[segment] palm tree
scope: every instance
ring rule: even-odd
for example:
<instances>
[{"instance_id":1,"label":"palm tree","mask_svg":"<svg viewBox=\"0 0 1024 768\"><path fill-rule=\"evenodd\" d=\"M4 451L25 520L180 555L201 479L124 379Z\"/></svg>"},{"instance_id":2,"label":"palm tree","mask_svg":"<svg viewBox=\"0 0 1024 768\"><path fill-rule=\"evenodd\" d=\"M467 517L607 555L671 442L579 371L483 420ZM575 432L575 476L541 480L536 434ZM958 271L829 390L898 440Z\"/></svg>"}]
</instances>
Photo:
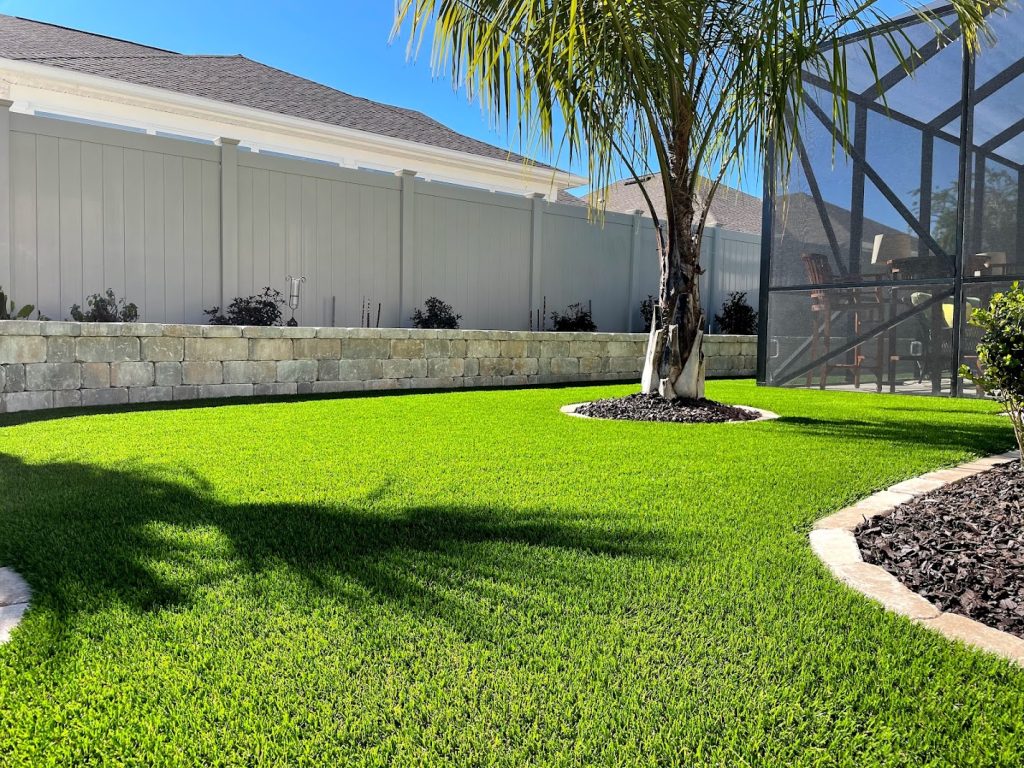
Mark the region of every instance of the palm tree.
<instances>
[{"instance_id":1,"label":"palm tree","mask_svg":"<svg viewBox=\"0 0 1024 768\"><path fill-rule=\"evenodd\" d=\"M879 0L399 0L394 32L409 28L410 55L419 47L428 28L433 30L433 64L488 107L496 119L505 121L546 151L564 147L572 158L586 157L593 187L604 188L622 166L639 181L655 166L665 193L667 221L659 221L655 207L647 200L659 234L660 274L658 310L651 328L642 388L667 398L703 398L702 312L699 299L700 243L710 202L721 178L730 171L740 175L754 162L772 159L779 174L787 174L806 102L802 71L811 70L831 86L837 143L845 146L848 127L846 99L847 48L854 46L879 79L875 45L892 50L909 71L918 50L898 25L888 26L864 42L832 46L837 36L889 23ZM965 44L976 48L988 13L1004 0L951 0ZM931 9L907 7L941 34L946 27ZM711 189L703 189L702 176L712 180Z\"/></svg>"}]
</instances>

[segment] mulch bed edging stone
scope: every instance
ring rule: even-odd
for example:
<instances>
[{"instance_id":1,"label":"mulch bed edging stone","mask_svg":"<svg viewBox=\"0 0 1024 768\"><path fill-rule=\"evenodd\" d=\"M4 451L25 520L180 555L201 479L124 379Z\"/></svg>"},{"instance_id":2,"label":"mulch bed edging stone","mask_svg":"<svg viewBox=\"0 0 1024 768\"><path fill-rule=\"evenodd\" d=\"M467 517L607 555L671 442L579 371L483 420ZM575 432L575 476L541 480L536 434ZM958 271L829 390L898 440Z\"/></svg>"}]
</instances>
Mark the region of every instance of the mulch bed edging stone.
<instances>
[{"instance_id":1,"label":"mulch bed edging stone","mask_svg":"<svg viewBox=\"0 0 1024 768\"><path fill-rule=\"evenodd\" d=\"M777 414L746 406L724 404L709 400L685 400L667 401L656 395L633 394L628 396L567 405L560 408L563 413L580 418L616 421L647 422L690 424L716 424L749 423L779 418Z\"/></svg>"},{"instance_id":2,"label":"mulch bed edging stone","mask_svg":"<svg viewBox=\"0 0 1024 768\"><path fill-rule=\"evenodd\" d=\"M0 646L9 641L13 629L17 627L28 608L31 595L31 591L26 582L12 569L0 566Z\"/></svg>"},{"instance_id":3,"label":"mulch bed edging stone","mask_svg":"<svg viewBox=\"0 0 1024 768\"><path fill-rule=\"evenodd\" d=\"M958 481L1019 459L1019 452L1014 451L969 462L954 468L931 472L914 479L902 482L818 521L810 535L811 548L839 580L889 609L950 638L997 655L1024 666L1024 639L956 613L945 612L920 595L912 591L884 568L864 562L854 531L867 521L892 512L897 506Z\"/></svg>"}]
</instances>

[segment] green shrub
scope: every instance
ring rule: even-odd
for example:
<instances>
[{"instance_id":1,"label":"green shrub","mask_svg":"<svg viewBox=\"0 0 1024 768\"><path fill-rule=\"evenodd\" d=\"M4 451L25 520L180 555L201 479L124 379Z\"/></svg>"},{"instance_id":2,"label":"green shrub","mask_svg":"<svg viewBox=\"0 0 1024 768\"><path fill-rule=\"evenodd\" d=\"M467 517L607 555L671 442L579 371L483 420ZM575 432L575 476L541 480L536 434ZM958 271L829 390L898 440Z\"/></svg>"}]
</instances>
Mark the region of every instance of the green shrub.
<instances>
[{"instance_id":1,"label":"green shrub","mask_svg":"<svg viewBox=\"0 0 1024 768\"><path fill-rule=\"evenodd\" d=\"M222 313L219 306L203 311L209 318L209 325L220 325L273 326L280 324L284 302L280 292L267 286L260 294L247 297L236 297L230 304L226 313Z\"/></svg>"},{"instance_id":2,"label":"green shrub","mask_svg":"<svg viewBox=\"0 0 1024 768\"><path fill-rule=\"evenodd\" d=\"M719 333L734 335L754 335L757 331L757 313L746 301L747 292L733 292L723 304L721 314L716 314L715 319Z\"/></svg>"},{"instance_id":3,"label":"green shrub","mask_svg":"<svg viewBox=\"0 0 1024 768\"><path fill-rule=\"evenodd\" d=\"M411 317L414 327L422 329L457 329L462 316L455 313L452 306L436 297L430 297L425 302L424 310L417 308Z\"/></svg>"},{"instance_id":4,"label":"green shrub","mask_svg":"<svg viewBox=\"0 0 1024 768\"><path fill-rule=\"evenodd\" d=\"M982 390L1000 402L1012 422L1019 447L1024 451L1024 291L1016 281L1008 291L993 295L988 309L975 309L968 318L970 323L984 330L984 334L977 346L979 371L973 371L966 365L961 367L961 375L970 380Z\"/></svg>"},{"instance_id":5,"label":"green shrub","mask_svg":"<svg viewBox=\"0 0 1024 768\"><path fill-rule=\"evenodd\" d=\"M593 320L590 307L584 308L580 302L568 306L564 314L553 310L550 314L553 330L563 332L594 332L598 330Z\"/></svg>"},{"instance_id":6,"label":"green shrub","mask_svg":"<svg viewBox=\"0 0 1024 768\"><path fill-rule=\"evenodd\" d=\"M14 302L8 298L7 294L3 292L2 286L0 288L0 320L23 319L28 318L35 309L33 305L26 305L16 310L16 306Z\"/></svg>"},{"instance_id":7,"label":"green shrub","mask_svg":"<svg viewBox=\"0 0 1024 768\"><path fill-rule=\"evenodd\" d=\"M94 294L88 297L86 301L88 308L85 312L77 303L70 308L70 314L75 321L82 322L136 322L138 318L138 310L136 304L127 302L123 299L117 299L113 290L108 288L104 294Z\"/></svg>"}]
</instances>

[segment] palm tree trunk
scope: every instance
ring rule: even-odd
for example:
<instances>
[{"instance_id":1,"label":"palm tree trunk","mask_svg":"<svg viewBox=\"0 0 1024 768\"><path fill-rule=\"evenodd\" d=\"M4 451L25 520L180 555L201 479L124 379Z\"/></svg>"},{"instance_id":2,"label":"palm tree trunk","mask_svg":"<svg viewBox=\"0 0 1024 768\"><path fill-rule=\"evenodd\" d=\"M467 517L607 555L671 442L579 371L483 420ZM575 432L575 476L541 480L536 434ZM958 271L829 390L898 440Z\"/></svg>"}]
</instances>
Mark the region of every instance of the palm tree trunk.
<instances>
[{"instance_id":1,"label":"palm tree trunk","mask_svg":"<svg viewBox=\"0 0 1024 768\"><path fill-rule=\"evenodd\" d=\"M667 399L686 398L699 399L704 397L705 366L702 346L704 318L700 303L699 276L702 271L699 264L700 244L692 233L694 214L693 203L687 178L674 180L668 205L668 236L662 247L659 305L652 322L642 381L642 392L658 394Z\"/></svg>"}]
</instances>

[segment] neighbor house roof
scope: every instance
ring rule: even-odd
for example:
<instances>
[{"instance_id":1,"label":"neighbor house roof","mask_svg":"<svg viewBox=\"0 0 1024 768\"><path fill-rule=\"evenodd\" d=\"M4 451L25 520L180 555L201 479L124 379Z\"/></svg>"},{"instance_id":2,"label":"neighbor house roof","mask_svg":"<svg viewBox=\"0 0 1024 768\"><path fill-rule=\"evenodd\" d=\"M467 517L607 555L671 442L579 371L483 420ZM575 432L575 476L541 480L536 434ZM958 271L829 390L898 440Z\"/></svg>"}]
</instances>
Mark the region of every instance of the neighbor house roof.
<instances>
[{"instance_id":1,"label":"neighbor house roof","mask_svg":"<svg viewBox=\"0 0 1024 768\"><path fill-rule=\"evenodd\" d=\"M452 130L419 112L358 97L237 55L188 55L32 20L0 15L0 57L55 67L267 111L498 160L527 162L523 157Z\"/></svg>"},{"instance_id":2,"label":"neighbor house roof","mask_svg":"<svg viewBox=\"0 0 1024 768\"><path fill-rule=\"evenodd\" d=\"M707 221L707 226L720 226L729 230L756 235L761 235L762 211L762 199L729 186L721 184L712 200ZM643 193L643 188L649 194L661 220L665 219L665 195L659 180L653 176L645 176L643 187L634 179L623 179L612 184L600 193L608 210L626 213L641 210L644 215L649 215L648 205ZM700 188L707 190L709 185L706 181Z\"/></svg>"}]
</instances>

